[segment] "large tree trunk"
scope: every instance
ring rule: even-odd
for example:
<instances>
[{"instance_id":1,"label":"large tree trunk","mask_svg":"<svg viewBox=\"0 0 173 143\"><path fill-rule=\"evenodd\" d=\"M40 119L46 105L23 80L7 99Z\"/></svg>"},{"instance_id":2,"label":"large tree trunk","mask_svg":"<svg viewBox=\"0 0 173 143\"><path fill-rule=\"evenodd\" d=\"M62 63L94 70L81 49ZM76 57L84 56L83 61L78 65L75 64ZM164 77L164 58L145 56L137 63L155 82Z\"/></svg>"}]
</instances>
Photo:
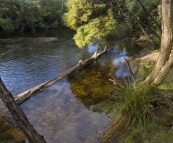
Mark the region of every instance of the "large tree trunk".
<instances>
[{"instance_id":1,"label":"large tree trunk","mask_svg":"<svg viewBox=\"0 0 173 143\"><path fill-rule=\"evenodd\" d=\"M0 77L0 97L8 109L11 113L18 126L25 135L29 141L31 143L46 143L46 142L43 137L44 136L39 135L37 132L30 123L29 121L23 112L17 105L12 95L6 88L4 84L1 79Z\"/></svg>"},{"instance_id":2,"label":"large tree trunk","mask_svg":"<svg viewBox=\"0 0 173 143\"><path fill-rule=\"evenodd\" d=\"M33 96L41 92L46 89L52 85L56 83L67 76L72 74L76 71L79 70L85 66L88 65L97 60L97 59L108 51L106 47L105 48L102 52L98 53L98 48L97 50L92 57L91 57L87 59L82 61L82 60L78 62L75 66L60 74L54 78L48 81L34 87L20 94L15 97L15 102L16 100L17 105L21 105L22 103L26 101Z\"/></svg>"},{"instance_id":3,"label":"large tree trunk","mask_svg":"<svg viewBox=\"0 0 173 143\"><path fill-rule=\"evenodd\" d=\"M166 75L170 70L173 65L173 56L171 55L171 51L173 39L173 0L162 0L162 34L161 45L160 52L156 65L153 70L150 74L146 79L144 82L146 84L152 84L156 86L160 84L164 79Z\"/></svg>"}]
</instances>

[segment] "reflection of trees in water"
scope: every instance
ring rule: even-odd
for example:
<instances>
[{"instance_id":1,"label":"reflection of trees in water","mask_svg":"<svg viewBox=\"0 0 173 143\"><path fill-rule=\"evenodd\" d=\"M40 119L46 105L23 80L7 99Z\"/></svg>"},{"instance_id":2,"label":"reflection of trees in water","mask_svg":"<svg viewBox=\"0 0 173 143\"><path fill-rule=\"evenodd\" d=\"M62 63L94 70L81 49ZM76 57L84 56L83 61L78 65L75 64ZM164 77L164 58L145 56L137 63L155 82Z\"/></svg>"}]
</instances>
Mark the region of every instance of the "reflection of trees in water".
<instances>
[{"instance_id":1,"label":"reflection of trees in water","mask_svg":"<svg viewBox=\"0 0 173 143\"><path fill-rule=\"evenodd\" d=\"M0 142L10 142L21 143L25 143L25 140L26 138L22 132L17 128L15 123L12 121L13 120L7 117L0 116Z\"/></svg>"},{"instance_id":2,"label":"reflection of trees in water","mask_svg":"<svg viewBox=\"0 0 173 143\"><path fill-rule=\"evenodd\" d=\"M113 94L117 89L118 91L117 87L108 79L112 79L113 78L109 75L111 74L117 77L119 80L131 82L131 76L129 71L124 61L124 57L124 56L117 57L117 56L111 53L104 59L104 62L102 58L100 64L99 62L91 66L84 69L73 76L68 78L69 82L70 82L72 91L78 99L82 102L83 102L86 107L91 107L89 106L94 105L101 102L109 97L109 98L111 97L107 95ZM136 73L138 69L138 65L134 62L132 57L129 61L130 67L131 67L134 74ZM117 64L113 63L116 61ZM125 58L129 58L127 57L125 57ZM122 60L122 61L119 60L123 59Z\"/></svg>"},{"instance_id":3,"label":"reflection of trees in water","mask_svg":"<svg viewBox=\"0 0 173 143\"><path fill-rule=\"evenodd\" d=\"M81 73L80 72L77 74L73 76L68 78L69 83L70 81L72 91L79 100L84 103L84 105L88 107L95 104L100 102L106 99L108 94L112 94L113 93L115 89L113 84L108 80L111 78L110 75L115 69L115 66L101 65L97 63L94 66L83 69Z\"/></svg>"},{"instance_id":4,"label":"reflection of trees in water","mask_svg":"<svg viewBox=\"0 0 173 143\"><path fill-rule=\"evenodd\" d=\"M125 59L124 58L128 59L128 62L131 69L135 76L137 76L137 72L139 67L138 64L137 60L135 63L135 60L133 58L123 57L118 57L120 58L115 58L112 63L114 65L118 68L117 69L115 72L116 77L118 78L122 78L122 77L129 80L131 79L131 77L129 69L128 70L127 66L125 62Z\"/></svg>"},{"instance_id":5,"label":"reflection of trees in water","mask_svg":"<svg viewBox=\"0 0 173 143\"><path fill-rule=\"evenodd\" d=\"M126 55L130 56L139 54L142 49L144 49L144 48L133 42L118 42L115 44L114 45L112 50L115 51L120 54L120 53Z\"/></svg>"}]
</instances>

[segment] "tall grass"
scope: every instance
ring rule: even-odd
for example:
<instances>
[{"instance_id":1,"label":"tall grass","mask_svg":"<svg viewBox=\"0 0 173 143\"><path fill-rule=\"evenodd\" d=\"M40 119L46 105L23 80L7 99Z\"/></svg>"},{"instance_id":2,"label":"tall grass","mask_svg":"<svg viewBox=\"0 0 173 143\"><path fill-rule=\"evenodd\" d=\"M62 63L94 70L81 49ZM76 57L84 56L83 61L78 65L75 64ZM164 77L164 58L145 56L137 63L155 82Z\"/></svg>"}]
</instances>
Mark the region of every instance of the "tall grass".
<instances>
[{"instance_id":1,"label":"tall grass","mask_svg":"<svg viewBox=\"0 0 173 143\"><path fill-rule=\"evenodd\" d=\"M144 87L141 85L137 85L136 83L135 87L129 86L131 85L126 84L126 86L122 92L113 96L119 96L114 98L116 98L113 108L117 108L116 109L112 109L114 115L112 116L114 117L110 125L106 131L102 139L102 142L106 143L110 142L118 136L120 135L120 133L126 132L130 130L136 125L140 124L141 125L145 125L147 121L148 121L152 119L152 114L150 111L150 99L154 96L153 91L155 91L150 88L152 87ZM110 111L110 105L114 104L111 102L113 101L108 102L107 100L104 106L104 108L108 106Z\"/></svg>"}]
</instances>

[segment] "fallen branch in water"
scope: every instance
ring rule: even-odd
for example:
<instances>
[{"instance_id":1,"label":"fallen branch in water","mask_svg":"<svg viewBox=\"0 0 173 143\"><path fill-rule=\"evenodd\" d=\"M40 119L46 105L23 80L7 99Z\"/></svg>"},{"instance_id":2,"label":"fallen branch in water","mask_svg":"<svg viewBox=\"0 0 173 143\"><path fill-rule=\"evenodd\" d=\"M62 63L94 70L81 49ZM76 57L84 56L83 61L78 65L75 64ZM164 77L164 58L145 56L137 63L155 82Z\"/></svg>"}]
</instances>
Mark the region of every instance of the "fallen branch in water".
<instances>
[{"instance_id":1,"label":"fallen branch in water","mask_svg":"<svg viewBox=\"0 0 173 143\"><path fill-rule=\"evenodd\" d=\"M103 51L99 53L98 52L98 48L96 51L91 57L85 60L80 60L75 66L64 72L60 74L54 78L48 81L34 87L20 94L15 97L15 102L16 100L17 105L20 105L26 101L30 98L43 91L47 88L56 83L67 76L71 75L72 74L76 71L79 70L84 67L92 63L98 59L98 58L104 54L109 51L109 49L108 51L106 46Z\"/></svg>"},{"instance_id":2,"label":"fallen branch in water","mask_svg":"<svg viewBox=\"0 0 173 143\"><path fill-rule=\"evenodd\" d=\"M23 111L21 110L20 109L17 105L12 95L7 89L1 79L0 77L0 97L4 103L5 105L11 113L18 126L25 135L29 141L29 142L34 143L46 143L46 141L45 141L43 136L39 135L37 132L30 123Z\"/></svg>"},{"instance_id":3,"label":"fallen branch in water","mask_svg":"<svg viewBox=\"0 0 173 143\"><path fill-rule=\"evenodd\" d=\"M129 63L127 59L125 58L124 58L126 65L129 71L134 83L136 82L135 77L133 73Z\"/></svg>"}]
</instances>

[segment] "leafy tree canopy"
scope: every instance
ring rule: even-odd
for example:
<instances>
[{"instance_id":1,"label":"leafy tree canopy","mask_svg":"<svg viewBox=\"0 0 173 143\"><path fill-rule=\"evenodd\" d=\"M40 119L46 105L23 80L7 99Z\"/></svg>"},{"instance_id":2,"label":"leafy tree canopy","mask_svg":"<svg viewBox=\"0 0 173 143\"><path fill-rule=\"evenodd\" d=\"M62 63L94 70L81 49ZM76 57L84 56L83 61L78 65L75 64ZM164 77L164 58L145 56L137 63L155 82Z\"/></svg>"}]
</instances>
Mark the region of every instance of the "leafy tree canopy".
<instances>
[{"instance_id":1,"label":"leafy tree canopy","mask_svg":"<svg viewBox=\"0 0 173 143\"><path fill-rule=\"evenodd\" d=\"M28 30L33 30L47 28L54 28L58 27L61 23L61 16L63 12L64 8L63 5L66 0L48 0L50 1L44 0L1 0L0 3L0 32L7 33L12 33L16 31L22 32Z\"/></svg>"},{"instance_id":2,"label":"leafy tree canopy","mask_svg":"<svg viewBox=\"0 0 173 143\"><path fill-rule=\"evenodd\" d=\"M68 0L66 4L67 8L68 11L64 14L63 19L64 22L66 26L70 27L72 29L77 31L76 35L74 37L76 43L79 47L83 47L87 44L103 38L107 38L111 36L115 36L122 37L126 35L130 34L135 37L139 37L141 33L141 27L150 33L155 27L156 29L156 25L152 20L146 13L138 1L134 0L128 1L130 0L119 0L115 1L109 0ZM159 0L152 0L154 1L146 0L142 0L143 4L146 5L146 9L151 13L153 14L153 18L154 16L159 23L160 21L159 16L157 13L155 16L153 11L159 12L158 11ZM134 20L130 14L134 14L133 15L136 19L136 20ZM138 27L136 21L138 19L138 24L142 25ZM141 23L139 21L143 21Z\"/></svg>"}]
</instances>

